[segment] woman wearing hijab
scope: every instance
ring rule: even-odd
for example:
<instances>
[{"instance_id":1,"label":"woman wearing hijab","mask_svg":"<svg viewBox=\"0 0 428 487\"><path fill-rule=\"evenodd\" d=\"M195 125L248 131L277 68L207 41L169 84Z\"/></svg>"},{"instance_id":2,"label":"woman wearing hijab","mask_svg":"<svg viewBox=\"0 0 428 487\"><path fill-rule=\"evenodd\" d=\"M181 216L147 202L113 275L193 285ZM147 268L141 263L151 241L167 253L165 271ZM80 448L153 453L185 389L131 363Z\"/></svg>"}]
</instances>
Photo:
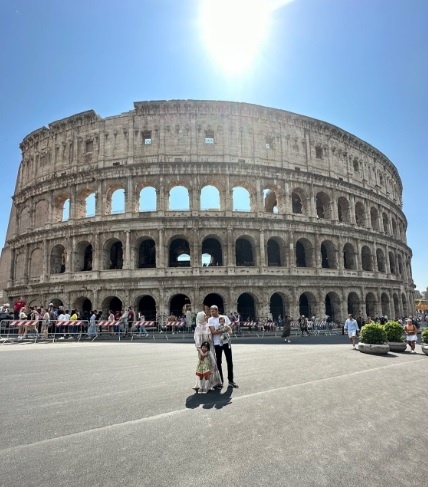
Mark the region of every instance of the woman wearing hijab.
<instances>
[{"instance_id":1,"label":"woman wearing hijab","mask_svg":"<svg viewBox=\"0 0 428 487\"><path fill-rule=\"evenodd\" d=\"M198 358L199 356L199 351L203 343L208 342L210 346L209 349L209 359L211 366L209 384L208 390L212 390L215 386L221 385L221 378L217 367L212 336L210 329L207 322L207 316L205 312L201 310L196 317L196 326L194 336L195 345L198 351ZM198 381L193 388L197 391L199 390L199 384Z\"/></svg>"}]
</instances>

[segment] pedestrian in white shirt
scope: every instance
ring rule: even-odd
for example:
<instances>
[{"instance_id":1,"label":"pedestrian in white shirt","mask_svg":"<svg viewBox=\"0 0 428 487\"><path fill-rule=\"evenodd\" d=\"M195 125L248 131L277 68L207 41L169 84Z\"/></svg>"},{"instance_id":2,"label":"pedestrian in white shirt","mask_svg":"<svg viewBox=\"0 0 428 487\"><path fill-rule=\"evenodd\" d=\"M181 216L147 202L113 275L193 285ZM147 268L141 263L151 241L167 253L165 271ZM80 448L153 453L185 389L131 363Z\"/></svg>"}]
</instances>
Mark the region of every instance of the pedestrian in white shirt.
<instances>
[{"instance_id":1,"label":"pedestrian in white shirt","mask_svg":"<svg viewBox=\"0 0 428 487\"><path fill-rule=\"evenodd\" d=\"M345 321L344 330L348 332L348 335L352 343L352 349L356 351L356 342L357 334L359 331L359 329L357 321L353 318L352 314L349 314L347 320Z\"/></svg>"}]
</instances>

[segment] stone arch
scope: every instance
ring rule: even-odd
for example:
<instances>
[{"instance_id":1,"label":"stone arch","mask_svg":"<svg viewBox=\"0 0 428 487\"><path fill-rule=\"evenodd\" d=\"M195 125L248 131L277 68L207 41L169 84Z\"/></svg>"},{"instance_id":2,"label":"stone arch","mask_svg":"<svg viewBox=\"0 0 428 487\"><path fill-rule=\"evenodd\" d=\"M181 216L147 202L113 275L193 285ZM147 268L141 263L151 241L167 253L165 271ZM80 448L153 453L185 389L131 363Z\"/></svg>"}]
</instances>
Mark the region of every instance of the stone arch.
<instances>
[{"instance_id":1,"label":"stone arch","mask_svg":"<svg viewBox=\"0 0 428 487\"><path fill-rule=\"evenodd\" d=\"M296 267L314 267L314 257L313 246L311 242L306 238L300 238L296 243L295 247Z\"/></svg>"},{"instance_id":2,"label":"stone arch","mask_svg":"<svg viewBox=\"0 0 428 487\"><path fill-rule=\"evenodd\" d=\"M55 197L54 201L53 214L53 222L55 223L59 222L68 221L70 217L70 198L69 194L61 193Z\"/></svg>"},{"instance_id":3,"label":"stone arch","mask_svg":"<svg viewBox=\"0 0 428 487\"><path fill-rule=\"evenodd\" d=\"M56 297L49 299L49 303L51 303L53 307L54 308L58 308L62 306L64 306L64 301L60 298Z\"/></svg>"},{"instance_id":4,"label":"stone arch","mask_svg":"<svg viewBox=\"0 0 428 487\"><path fill-rule=\"evenodd\" d=\"M395 238L397 238L397 224L395 219L393 217L391 220L392 232L392 236Z\"/></svg>"},{"instance_id":5,"label":"stone arch","mask_svg":"<svg viewBox=\"0 0 428 487\"><path fill-rule=\"evenodd\" d=\"M386 293L382 293L381 296L381 300L382 316L388 317L392 316L390 314L390 301L389 297Z\"/></svg>"},{"instance_id":6,"label":"stone arch","mask_svg":"<svg viewBox=\"0 0 428 487\"><path fill-rule=\"evenodd\" d=\"M402 276L403 274L403 263L402 258L400 254L399 253L397 257L398 271L399 275Z\"/></svg>"},{"instance_id":7,"label":"stone arch","mask_svg":"<svg viewBox=\"0 0 428 487\"><path fill-rule=\"evenodd\" d=\"M370 248L366 245L364 245L361 250L361 254L362 270L367 271L373 271L372 253Z\"/></svg>"},{"instance_id":8,"label":"stone arch","mask_svg":"<svg viewBox=\"0 0 428 487\"><path fill-rule=\"evenodd\" d=\"M75 204L75 212L76 218L88 218L94 216L96 212L96 191L92 188L88 187L83 189L78 192Z\"/></svg>"},{"instance_id":9,"label":"stone arch","mask_svg":"<svg viewBox=\"0 0 428 487\"><path fill-rule=\"evenodd\" d=\"M308 214L308 198L306 192L301 188L295 188L292 192L291 196L292 212L295 214Z\"/></svg>"},{"instance_id":10,"label":"stone arch","mask_svg":"<svg viewBox=\"0 0 428 487\"><path fill-rule=\"evenodd\" d=\"M74 267L76 272L87 271L92 271L93 265L93 248L91 243L87 241L80 241L76 246L74 257Z\"/></svg>"},{"instance_id":11,"label":"stone arch","mask_svg":"<svg viewBox=\"0 0 428 487\"><path fill-rule=\"evenodd\" d=\"M344 223L350 223L350 208L349 201L344 197L342 196L338 198L337 206L338 208L338 221Z\"/></svg>"},{"instance_id":12,"label":"stone arch","mask_svg":"<svg viewBox=\"0 0 428 487\"><path fill-rule=\"evenodd\" d=\"M188 241L185 237L179 236L175 236L170 240L169 249L169 254L168 267L191 267L190 252L190 246Z\"/></svg>"},{"instance_id":13,"label":"stone arch","mask_svg":"<svg viewBox=\"0 0 428 487\"><path fill-rule=\"evenodd\" d=\"M203 300L203 305L208 317L209 317L209 308L215 304L218 308L220 314L225 314L225 304L223 296L217 293L209 293L211 294L207 294Z\"/></svg>"},{"instance_id":14,"label":"stone arch","mask_svg":"<svg viewBox=\"0 0 428 487\"><path fill-rule=\"evenodd\" d=\"M235 262L236 266L256 266L255 257L255 246L252 238L248 236L241 236L236 240L235 245Z\"/></svg>"},{"instance_id":15,"label":"stone arch","mask_svg":"<svg viewBox=\"0 0 428 487\"><path fill-rule=\"evenodd\" d=\"M219 211L221 208L221 202L219 189L214 185L206 185L201 189L200 196L200 211Z\"/></svg>"},{"instance_id":16,"label":"stone arch","mask_svg":"<svg viewBox=\"0 0 428 487\"><path fill-rule=\"evenodd\" d=\"M388 235L390 234L389 227L389 221L388 217L386 213L383 213L382 215L383 229L384 233Z\"/></svg>"},{"instance_id":17,"label":"stone arch","mask_svg":"<svg viewBox=\"0 0 428 487\"><path fill-rule=\"evenodd\" d=\"M106 209L105 207L106 214L120 214L125 213L126 207L126 203L125 199L126 195L125 189L122 187L113 186L115 187L108 188L111 190L107 193L106 205Z\"/></svg>"},{"instance_id":18,"label":"stone arch","mask_svg":"<svg viewBox=\"0 0 428 487\"><path fill-rule=\"evenodd\" d=\"M237 302L237 311L241 316L244 321L253 321L257 318L256 311L256 302L254 297L251 293L243 293L239 295Z\"/></svg>"},{"instance_id":19,"label":"stone arch","mask_svg":"<svg viewBox=\"0 0 428 487\"><path fill-rule=\"evenodd\" d=\"M33 278L40 278L41 275L43 270L43 253L41 248L36 248L32 251L30 259L30 277Z\"/></svg>"},{"instance_id":20,"label":"stone arch","mask_svg":"<svg viewBox=\"0 0 428 487\"><path fill-rule=\"evenodd\" d=\"M311 317L316 314L316 308L317 304L315 296L310 292L305 292L300 295L299 300L299 316L303 315L306 317Z\"/></svg>"},{"instance_id":21,"label":"stone arch","mask_svg":"<svg viewBox=\"0 0 428 487\"><path fill-rule=\"evenodd\" d=\"M235 186L232 191L232 211L249 212L252 210L252 205L250 191L243 186Z\"/></svg>"},{"instance_id":22,"label":"stone arch","mask_svg":"<svg viewBox=\"0 0 428 487\"><path fill-rule=\"evenodd\" d=\"M376 231L380 231L379 224L379 214L378 210L374 207L373 206L370 210L371 225L372 229Z\"/></svg>"},{"instance_id":23,"label":"stone arch","mask_svg":"<svg viewBox=\"0 0 428 487\"><path fill-rule=\"evenodd\" d=\"M208 236L203 239L202 243L202 247L201 262L203 266L223 266L223 255L222 246L220 240L215 236Z\"/></svg>"},{"instance_id":24,"label":"stone arch","mask_svg":"<svg viewBox=\"0 0 428 487\"><path fill-rule=\"evenodd\" d=\"M150 295L142 295L137 298L137 302L136 309L140 316L143 316L146 321L157 321L157 308L155 299Z\"/></svg>"},{"instance_id":25,"label":"stone arch","mask_svg":"<svg viewBox=\"0 0 428 487\"><path fill-rule=\"evenodd\" d=\"M103 250L103 257L104 269L123 269L123 245L120 239L114 237L109 239L104 243Z\"/></svg>"},{"instance_id":26,"label":"stone arch","mask_svg":"<svg viewBox=\"0 0 428 487\"><path fill-rule=\"evenodd\" d=\"M268 267L281 266L286 266L285 257L285 250L284 252L285 247L284 242L281 238L277 237L270 237L267 243L267 253L266 251L267 259L267 263Z\"/></svg>"},{"instance_id":27,"label":"stone arch","mask_svg":"<svg viewBox=\"0 0 428 487\"><path fill-rule=\"evenodd\" d=\"M326 268L337 269L336 249L332 241L326 240L321 243L320 251L321 253L321 267Z\"/></svg>"},{"instance_id":28,"label":"stone arch","mask_svg":"<svg viewBox=\"0 0 428 487\"><path fill-rule=\"evenodd\" d=\"M316 194L315 203L316 201L316 210L317 218L322 219L330 219L331 217L330 198L325 192L321 191Z\"/></svg>"},{"instance_id":29,"label":"stone arch","mask_svg":"<svg viewBox=\"0 0 428 487\"><path fill-rule=\"evenodd\" d=\"M191 304L190 298L186 295L181 293L171 296L169 302L169 314L174 316L178 318L182 316L183 314L183 309L185 305L190 304Z\"/></svg>"},{"instance_id":30,"label":"stone arch","mask_svg":"<svg viewBox=\"0 0 428 487\"><path fill-rule=\"evenodd\" d=\"M376 251L377 268L379 272L385 273L386 272L385 259L384 253L382 249L378 248Z\"/></svg>"},{"instance_id":31,"label":"stone arch","mask_svg":"<svg viewBox=\"0 0 428 487\"><path fill-rule=\"evenodd\" d=\"M117 296L115 296L109 295L103 299L101 306L102 316L107 318L110 310L114 313L119 313L124 310L124 305L122 299Z\"/></svg>"},{"instance_id":32,"label":"stone arch","mask_svg":"<svg viewBox=\"0 0 428 487\"><path fill-rule=\"evenodd\" d=\"M279 213L278 206L278 200L277 195L275 191L271 189L264 189L263 191L264 203L264 211L268 213L278 214Z\"/></svg>"},{"instance_id":33,"label":"stone arch","mask_svg":"<svg viewBox=\"0 0 428 487\"><path fill-rule=\"evenodd\" d=\"M150 237L141 237L137 242L137 249L136 256L137 260L136 265L137 268L156 268L156 245L154 240Z\"/></svg>"},{"instance_id":34,"label":"stone arch","mask_svg":"<svg viewBox=\"0 0 428 487\"><path fill-rule=\"evenodd\" d=\"M86 312L89 313L93 310L92 303L90 299L85 296L81 296L74 300L73 308L80 311L81 315Z\"/></svg>"},{"instance_id":35,"label":"stone arch","mask_svg":"<svg viewBox=\"0 0 428 487\"><path fill-rule=\"evenodd\" d=\"M342 320L341 313L341 302L339 297L336 292L329 292L325 297L324 303L325 305L325 314L332 318L333 322L338 322Z\"/></svg>"},{"instance_id":36,"label":"stone arch","mask_svg":"<svg viewBox=\"0 0 428 487\"><path fill-rule=\"evenodd\" d=\"M354 318L361 314L361 304L360 299L357 293L355 292L350 292L348 296L348 314L352 314Z\"/></svg>"},{"instance_id":37,"label":"stone arch","mask_svg":"<svg viewBox=\"0 0 428 487\"><path fill-rule=\"evenodd\" d=\"M366 316L373 317L373 319L376 315L376 311L377 301L375 296L372 292L368 292L366 295L365 305L366 309Z\"/></svg>"},{"instance_id":38,"label":"stone arch","mask_svg":"<svg viewBox=\"0 0 428 487\"><path fill-rule=\"evenodd\" d=\"M168 209L171 211L190 211L190 203L189 190L184 186L175 186L170 189L169 196L169 204Z\"/></svg>"},{"instance_id":39,"label":"stone arch","mask_svg":"<svg viewBox=\"0 0 428 487\"><path fill-rule=\"evenodd\" d=\"M409 315L409 311L407 299L405 294L403 292L401 295L402 307L404 317Z\"/></svg>"},{"instance_id":40,"label":"stone arch","mask_svg":"<svg viewBox=\"0 0 428 487\"><path fill-rule=\"evenodd\" d=\"M395 254L391 251L390 250L388 254L389 260L389 269L391 274L395 274L396 272Z\"/></svg>"},{"instance_id":41,"label":"stone arch","mask_svg":"<svg viewBox=\"0 0 428 487\"><path fill-rule=\"evenodd\" d=\"M344 266L345 269L354 270L357 268L356 261L355 257L356 253L352 244L350 243L346 243L343 248L343 252Z\"/></svg>"},{"instance_id":42,"label":"stone arch","mask_svg":"<svg viewBox=\"0 0 428 487\"><path fill-rule=\"evenodd\" d=\"M153 212L157 211L157 194L156 189L152 186L146 186L141 189L139 193L139 207L138 212Z\"/></svg>"},{"instance_id":43,"label":"stone arch","mask_svg":"<svg viewBox=\"0 0 428 487\"><path fill-rule=\"evenodd\" d=\"M34 224L35 228L39 228L43 226L47 223L48 219L48 215L49 209L48 201L44 199L38 201L35 205L35 219Z\"/></svg>"},{"instance_id":44,"label":"stone arch","mask_svg":"<svg viewBox=\"0 0 428 487\"><path fill-rule=\"evenodd\" d=\"M61 244L57 244L52 248L50 258L50 274L58 274L66 272L66 260L67 255L65 247Z\"/></svg>"},{"instance_id":45,"label":"stone arch","mask_svg":"<svg viewBox=\"0 0 428 487\"><path fill-rule=\"evenodd\" d=\"M362 202L356 202L355 207L355 215L356 225L360 227L364 227L365 225L365 219L366 219L365 215L366 213L364 205Z\"/></svg>"},{"instance_id":46,"label":"stone arch","mask_svg":"<svg viewBox=\"0 0 428 487\"><path fill-rule=\"evenodd\" d=\"M394 314L394 316L392 317L394 320L398 320L400 318L400 314L399 299L396 293L394 293L393 296Z\"/></svg>"},{"instance_id":47,"label":"stone arch","mask_svg":"<svg viewBox=\"0 0 428 487\"><path fill-rule=\"evenodd\" d=\"M277 321L280 314L282 319L290 315L290 310L289 312L290 305L288 297L284 293L280 292L276 292L271 295L270 300L270 304L269 306L270 312L274 321Z\"/></svg>"}]
</instances>

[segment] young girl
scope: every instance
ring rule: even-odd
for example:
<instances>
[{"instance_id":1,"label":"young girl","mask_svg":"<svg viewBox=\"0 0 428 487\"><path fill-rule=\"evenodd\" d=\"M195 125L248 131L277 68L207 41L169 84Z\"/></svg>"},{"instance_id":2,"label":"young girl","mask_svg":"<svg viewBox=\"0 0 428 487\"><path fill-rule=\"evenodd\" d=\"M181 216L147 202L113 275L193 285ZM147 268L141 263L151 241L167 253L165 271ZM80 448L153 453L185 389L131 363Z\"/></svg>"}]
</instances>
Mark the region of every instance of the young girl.
<instances>
[{"instance_id":1,"label":"young girl","mask_svg":"<svg viewBox=\"0 0 428 487\"><path fill-rule=\"evenodd\" d=\"M198 350L198 362L196 372L197 380L197 384L195 388L198 388L198 393L203 394L207 393L210 388L210 380L212 364L211 365L210 348L210 344L207 342L203 342Z\"/></svg>"}]
</instances>

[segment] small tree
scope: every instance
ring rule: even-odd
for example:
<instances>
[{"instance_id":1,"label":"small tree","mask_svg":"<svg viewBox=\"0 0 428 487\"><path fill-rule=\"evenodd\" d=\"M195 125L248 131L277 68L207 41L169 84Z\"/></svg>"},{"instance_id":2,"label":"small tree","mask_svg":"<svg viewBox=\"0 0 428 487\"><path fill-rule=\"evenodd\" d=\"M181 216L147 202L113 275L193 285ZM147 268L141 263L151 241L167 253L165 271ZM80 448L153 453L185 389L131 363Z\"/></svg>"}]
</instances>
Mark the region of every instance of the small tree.
<instances>
[{"instance_id":1,"label":"small tree","mask_svg":"<svg viewBox=\"0 0 428 487\"><path fill-rule=\"evenodd\" d=\"M424 343L428 344L428 328L426 328L422 331L421 336L421 337Z\"/></svg>"},{"instance_id":2,"label":"small tree","mask_svg":"<svg viewBox=\"0 0 428 487\"><path fill-rule=\"evenodd\" d=\"M387 337L384 326L374 323L370 323L365 325L362 329L361 334L361 342L368 344L383 344L387 342Z\"/></svg>"},{"instance_id":3,"label":"small tree","mask_svg":"<svg viewBox=\"0 0 428 487\"><path fill-rule=\"evenodd\" d=\"M399 323L395 321L388 321L384 326L388 342L404 342L405 338L402 325Z\"/></svg>"}]
</instances>

